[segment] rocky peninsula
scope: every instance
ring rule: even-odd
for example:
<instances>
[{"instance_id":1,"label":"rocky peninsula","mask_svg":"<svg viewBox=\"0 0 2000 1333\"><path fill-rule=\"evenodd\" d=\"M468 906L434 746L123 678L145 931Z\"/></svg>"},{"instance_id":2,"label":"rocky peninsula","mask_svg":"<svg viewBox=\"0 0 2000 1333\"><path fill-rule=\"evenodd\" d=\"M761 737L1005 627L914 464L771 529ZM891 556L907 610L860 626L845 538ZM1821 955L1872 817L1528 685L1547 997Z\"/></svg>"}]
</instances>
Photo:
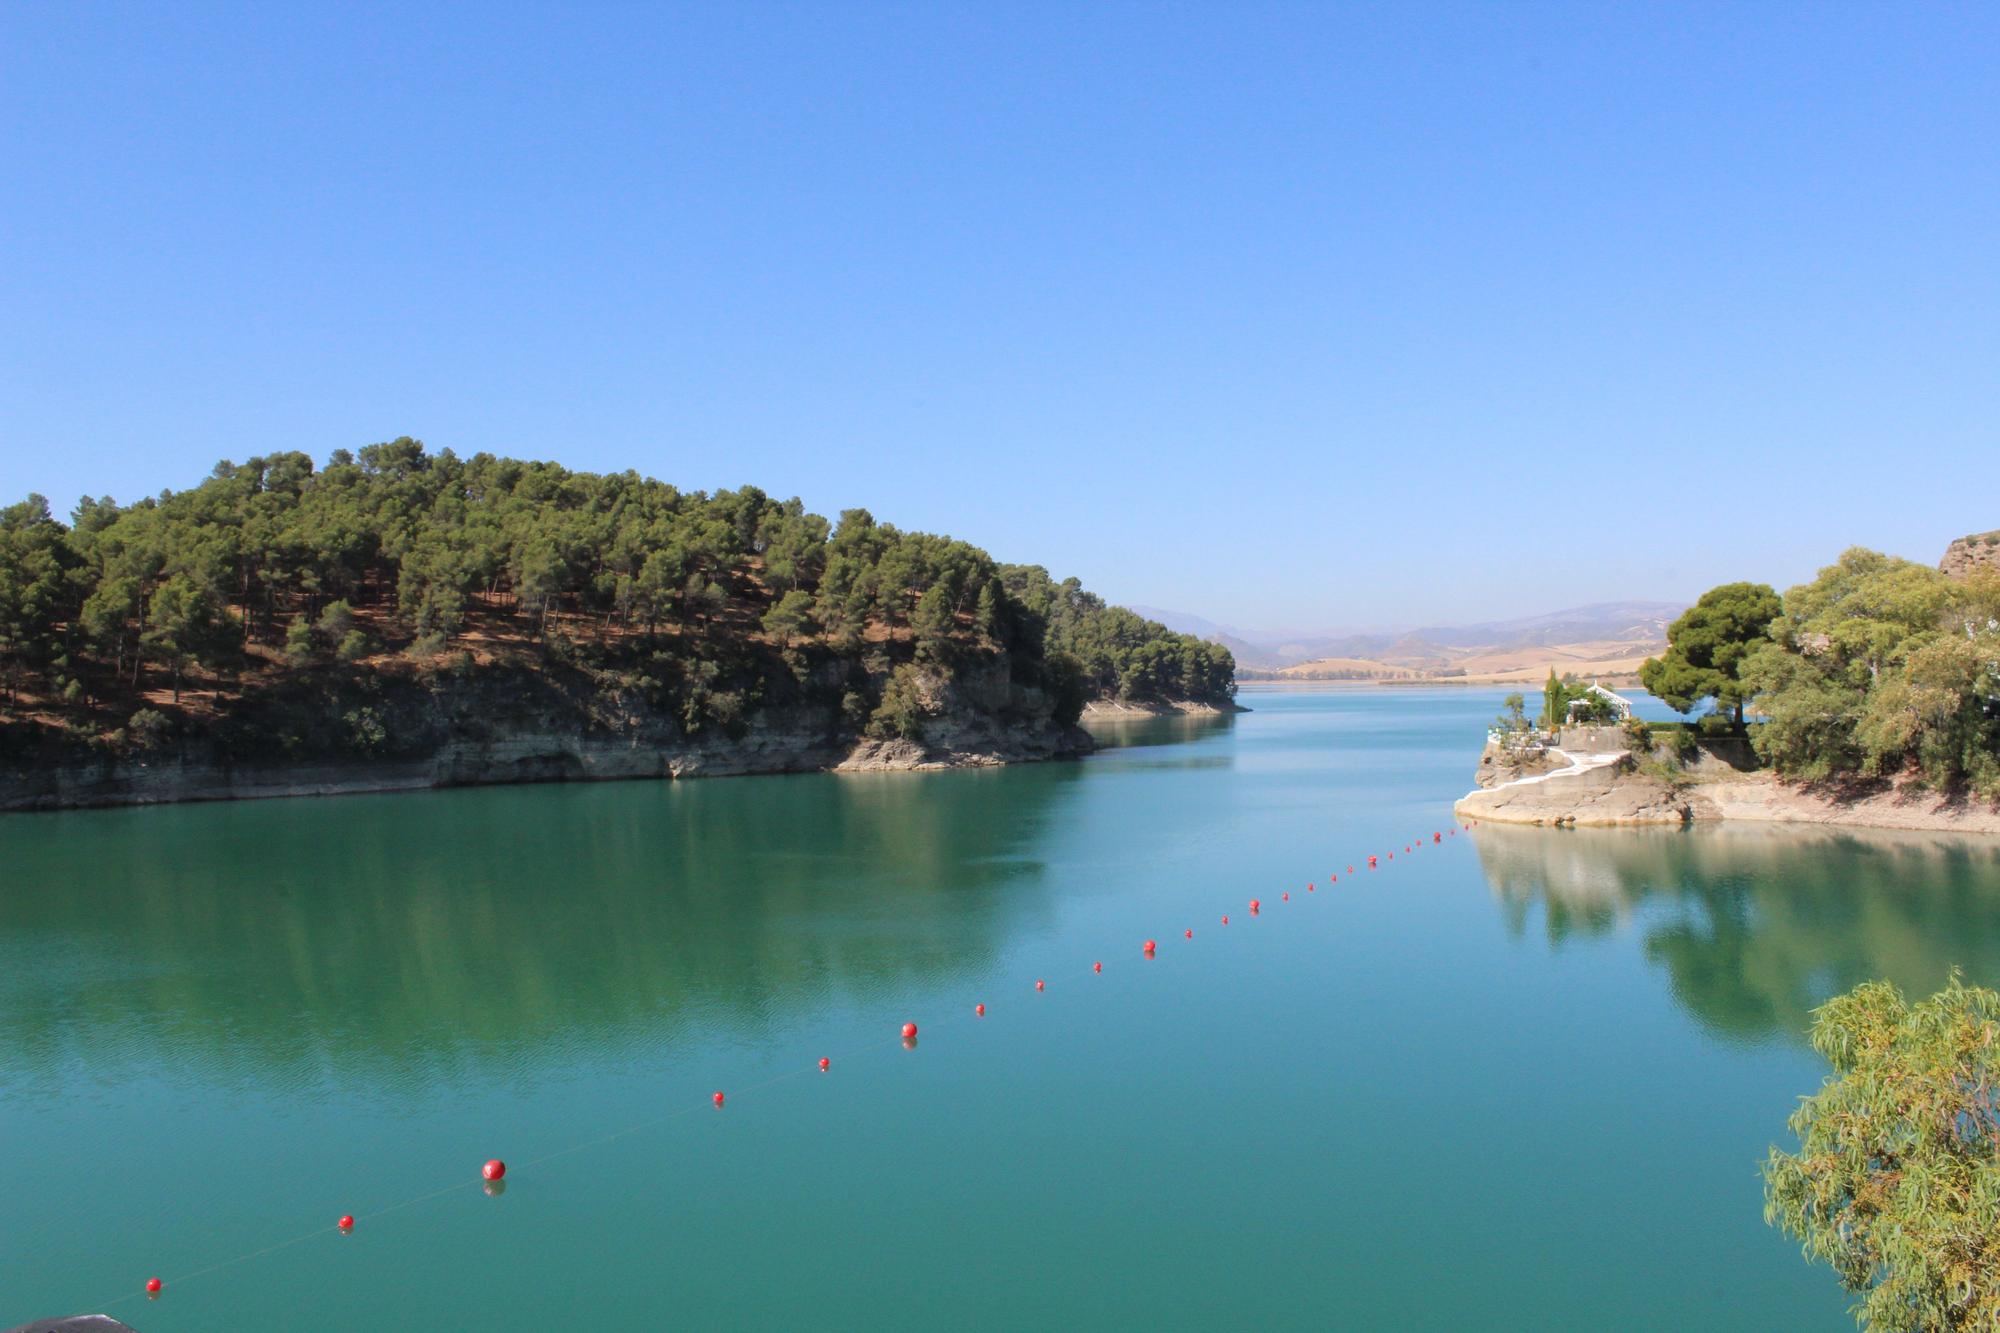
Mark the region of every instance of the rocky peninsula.
<instances>
[{"instance_id":1,"label":"rocky peninsula","mask_svg":"<svg viewBox=\"0 0 2000 1333\"><path fill-rule=\"evenodd\" d=\"M1662 746L1636 755L1616 727L1565 728L1552 745L1521 756L1490 741L1480 759L1476 788L1454 804L1462 819L1558 827L1694 824L1727 821L2000 834L2000 806L1890 781L1790 782L1759 766L1747 742L1734 738L1700 741L1695 755L1682 761Z\"/></svg>"}]
</instances>

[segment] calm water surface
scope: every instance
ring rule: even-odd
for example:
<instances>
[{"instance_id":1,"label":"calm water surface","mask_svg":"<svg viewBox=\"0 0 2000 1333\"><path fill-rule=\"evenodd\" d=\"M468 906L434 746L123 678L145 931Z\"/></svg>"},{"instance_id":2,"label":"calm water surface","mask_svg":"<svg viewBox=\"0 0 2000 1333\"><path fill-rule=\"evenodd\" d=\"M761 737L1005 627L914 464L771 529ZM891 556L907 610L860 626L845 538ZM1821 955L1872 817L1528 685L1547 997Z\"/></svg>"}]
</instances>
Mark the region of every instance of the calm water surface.
<instances>
[{"instance_id":1,"label":"calm water surface","mask_svg":"<svg viewBox=\"0 0 2000 1333\"><path fill-rule=\"evenodd\" d=\"M1757 1160L1823 1073L1802 1039L1814 1003L1874 975L1929 991L1954 963L1983 984L2000 982L2000 849L1976 841L1769 831L1563 833L1490 827L1405 855L1416 834L1446 827L1501 691L1245 690L1246 716L1124 728L1121 746L1082 763L934 775L814 776L493 790L0 818L0 1324L106 1305L143 1330L544 1329L619 1310L635 1326L1272 1326L1420 1329L1844 1329L1843 1295L1761 1222ZM504 1194L481 1192L477 1165L499 1155L513 1167ZM1349 878L1344 866L1394 849L1394 867ZM131 1294L154 1273L170 1283L157 1303ZM923 1025L915 1050L895 1038L906 1017Z\"/></svg>"}]
</instances>

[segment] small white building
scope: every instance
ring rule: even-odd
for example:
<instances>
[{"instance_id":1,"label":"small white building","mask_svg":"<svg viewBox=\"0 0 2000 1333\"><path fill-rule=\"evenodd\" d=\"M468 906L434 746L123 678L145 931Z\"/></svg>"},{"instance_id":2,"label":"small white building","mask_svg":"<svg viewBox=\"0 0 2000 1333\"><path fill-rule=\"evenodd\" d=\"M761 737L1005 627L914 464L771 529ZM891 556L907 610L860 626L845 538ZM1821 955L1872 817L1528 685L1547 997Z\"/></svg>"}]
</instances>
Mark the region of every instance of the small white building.
<instances>
[{"instance_id":1,"label":"small white building","mask_svg":"<svg viewBox=\"0 0 2000 1333\"><path fill-rule=\"evenodd\" d=\"M1609 703L1620 723L1631 719L1634 704L1628 699L1594 682L1584 692ZM1568 703L1566 722L1572 724L1577 723L1579 711L1589 706L1588 700L1574 699Z\"/></svg>"}]
</instances>

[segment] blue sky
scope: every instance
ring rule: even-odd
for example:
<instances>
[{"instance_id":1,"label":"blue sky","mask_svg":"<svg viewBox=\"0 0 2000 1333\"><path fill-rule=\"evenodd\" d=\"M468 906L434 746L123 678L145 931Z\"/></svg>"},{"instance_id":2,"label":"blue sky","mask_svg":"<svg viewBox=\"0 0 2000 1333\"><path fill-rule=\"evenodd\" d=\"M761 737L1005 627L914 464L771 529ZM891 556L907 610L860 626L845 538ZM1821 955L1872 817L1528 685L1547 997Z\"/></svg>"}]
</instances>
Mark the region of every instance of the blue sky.
<instances>
[{"instance_id":1,"label":"blue sky","mask_svg":"<svg viewBox=\"0 0 2000 1333\"><path fill-rule=\"evenodd\" d=\"M209 6L40 3L0 8L0 494L136 495L196 483L217 458L417 436L431 444L649 472L689 488L754 483L830 514L852 505L1078 576L1107 595L1255 627L1488 619L1596 599L1689 596L1730 577L1795 582L1854 542L1934 561L1951 536L2000 526L2000 7L1917 5L1219 5Z\"/></svg>"}]
</instances>

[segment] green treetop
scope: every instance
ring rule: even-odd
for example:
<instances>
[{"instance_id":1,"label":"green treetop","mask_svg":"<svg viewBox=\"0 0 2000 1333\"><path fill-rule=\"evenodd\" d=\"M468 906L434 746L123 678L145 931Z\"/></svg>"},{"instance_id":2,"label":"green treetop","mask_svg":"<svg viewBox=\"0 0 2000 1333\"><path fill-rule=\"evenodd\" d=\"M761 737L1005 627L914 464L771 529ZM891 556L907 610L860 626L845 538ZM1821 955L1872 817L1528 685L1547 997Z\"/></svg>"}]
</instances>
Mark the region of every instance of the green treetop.
<instances>
[{"instance_id":1,"label":"green treetop","mask_svg":"<svg viewBox=\"0 0 2000 1333\"><path fill-rule=\"evenodd\" d=\"M1740 673L1754 648L1769 641L1768 629L1786 608L1777 593L1767 585L1737 581L1710 590L1668 627L1669 651L1644 663L1641 672L1642 685L1680 713L1689 713L1702 699L1714 699L1719 709L1731 711L1740 727L1749 693Z\"/></svg>"},{"instance_id":2,"label":"green treetop","mask_svg":"<svg viewBox=\"0 0 2000 1333\"><path fill-rule=\"evenodd\" d=\"M1789 1124L1801 1144L1796 1154L1773 1148L1764 1166L1767 1220L1801 1241L1806 1256L1831 1265L1847 1289L1861 1295L1853 1312L1870 1333L1957 1333L2000 1328L2000 993L1963 985L1955 975L1944 992L1913 1006L1889 983L1867 983L1817 1010L1811 1043L1832 1065L1834 1076L1793 1114Z\"/></svg>"},{"instance_id":3,"label":"green treetop","mask_svg":"<svg viewBox=\"0 0 2000 1333\"><path fill-rule=\"evenodd\" d=\"M605 684L681 701L690 723L733 720L759 699L828 694L852 721L875 713L899 666L920 657L925 673L905 672L890 714L901 726L949 697L943 687L980 664L1005 666L1004 680L1058 701L1064 722L1091 696L1226 701L1234 692L1234 661L1226 649L1172 632L1032 566L1003 566L969 543L881 524L864 509L844 512L837 525L755 488L693 493L634 473L586 474L549 463L437 452L406 438L332 454L323 468L293 451L219 464L201 485L124 505L87 497L65 527L38 496L0 509L0 730L19 712L38 725L111 731L136 709L182 706L217 711L264 688L427 669L453 647L536 671L558 660Z\"/></svg>"},{"instance_id":4,"label":"green treetop","mask_svg":"<svg viewBox=\"0 0 2000 1333\"><path fill-rule=\"evenodd\" d=\"M1956 582L1933 568L1855 548L1807 584L1788 590L1770 642L1757 648L1741 668L1742 681L1768 720L1752 736L1761 756L1786 775L1815 780L1849 774L1892 778L1907 775L1941 789L1963 787L2000 799L2000 592L2000 576L1986 570Z\"/></svg>"}]
</instances>

